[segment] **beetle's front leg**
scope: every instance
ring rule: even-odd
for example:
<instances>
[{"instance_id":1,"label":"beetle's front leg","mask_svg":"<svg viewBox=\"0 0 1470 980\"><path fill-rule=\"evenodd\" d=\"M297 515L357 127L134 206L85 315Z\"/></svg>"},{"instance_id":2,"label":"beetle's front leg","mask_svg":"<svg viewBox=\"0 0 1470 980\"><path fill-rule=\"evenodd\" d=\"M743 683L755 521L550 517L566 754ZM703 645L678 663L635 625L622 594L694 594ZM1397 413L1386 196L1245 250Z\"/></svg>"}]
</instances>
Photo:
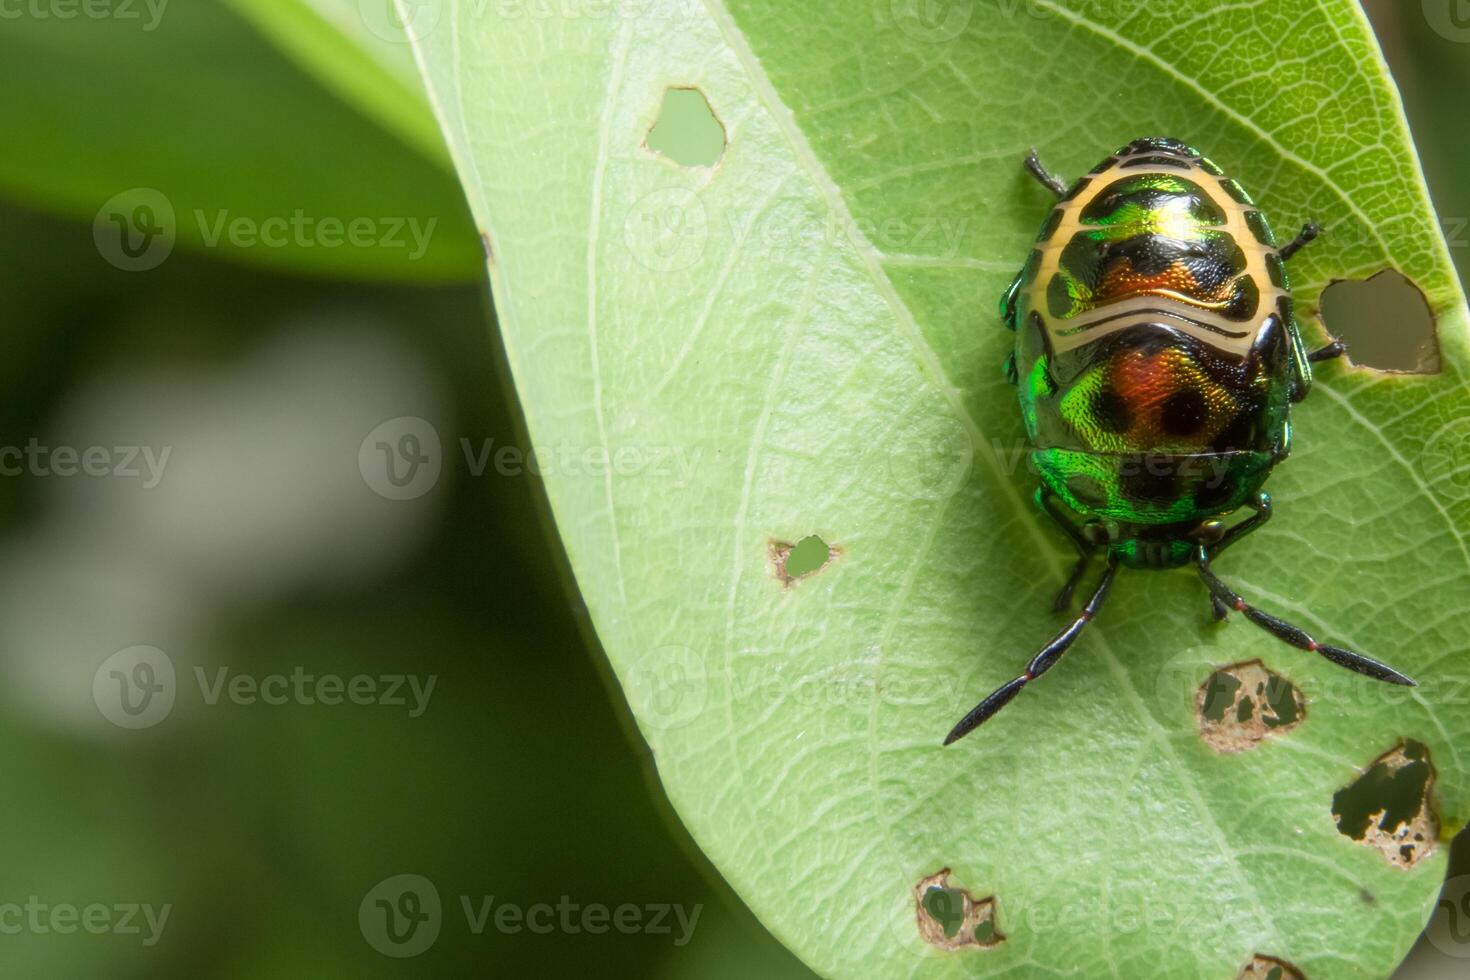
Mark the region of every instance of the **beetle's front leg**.
<instances>
[{"instance_id":1,"label":"beetle's front leg","mask_svg":"<svg viewBox=\"0 0 1470 980\"><path fill-rule=\"evenodd\" d=\"M1223 531L1219 539L1205 548L1210 564L1228 547L1259 528L1270 520L1273 512L1271 498L1268 493L1260 490L1255 501L1250 504L1254 511L1250 517ZM1212 613L1216 621L1224 621L1227 617L1228 611L1223 602L1212 593L1211 597Z\"/></svg>"},{"instance_id":2,"label":"beetle's front leg","mask_svg":"<svg viewBox=\"0 0 1470 980\"><path fill-rule=\"evenodd\" d=\"M1036 500L1038 505L1072 540L1078 551L1078 561L1069 577L1053 603L1053 611L1059 612L1065 610L1070 604L1074 591L1086 572L1096 547L1085 528L1080 527L1062 511L1056 496L1050 489L1044 487L1037 489Z\"/></svg>"}]
</instances>

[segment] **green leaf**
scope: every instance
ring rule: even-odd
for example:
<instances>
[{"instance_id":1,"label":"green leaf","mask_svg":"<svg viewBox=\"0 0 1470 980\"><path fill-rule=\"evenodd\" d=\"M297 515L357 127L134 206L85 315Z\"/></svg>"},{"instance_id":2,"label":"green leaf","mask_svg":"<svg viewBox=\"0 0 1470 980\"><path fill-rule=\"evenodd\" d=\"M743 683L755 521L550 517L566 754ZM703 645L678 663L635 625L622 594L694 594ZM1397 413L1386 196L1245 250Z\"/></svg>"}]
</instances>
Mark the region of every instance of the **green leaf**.
<instances>
[{"instance_id":1,"label":"green leaf","mask_svg":"<svg viewBox=\"0 0 1470 980\"><path fill-rule=\"evenodd\" d=\"M422 281L464 280L480 274L484 257L453 174L445 165L356 112L295 67L226 6L213 0L197 3L143 3L77 6L70 17L27 15L5 20L0 35L0 87L11 94L5 119L8 145L26 150L0 154L0 192L25 205L108 225L103 206L128 216L138 200L150 204L150 225L174 236L179 245L262 266L320 275ZM158 193L115 198L138 187ZM385 103L403 99L385 86ZM359 233L349 238L345 229L356 220ZM114 11L101 19L90 10Z\"/></svg>"},{"instance_id":2,"label":"green leaf","mask_svg":"<svg viewBox=\"0 0 1470 980\"><path fill-rule=\"evenodd\" d=\"M428 158L449 165L442 137L429 108L407 35L392 15L392 0L226 0L237 11L248 18L306 70L360 111L375 118Z\"/></svg>"},{"instance_id":3,"label":"green leaf","mask_svg":"<svg viewBox=\"0 0 1470 980\"><path fill-rule=\"evenodd\" d=\"M673 803L705 851L766 924L820 973L1234 977L1258 953L1290 962L1314 979L1388 975L1420 931L1443 873L1445 846L1406 872L1335 829L1332 796L1404 738L1428 745L1438 774L1433 797L1447 837L1470 811L1461 613L1470 578L1466 313L1390 81L1358 7L1348 0L1144 5L1047 0L859 5L668 0L542 16L450 3L420 38L430 89L478 219L493 241L492 287L508 353L550 497L581 590ZM1278 517L1216 565L1244 593L1324 638L1378 655L1421 679L1418 691L1389 690L1275 641L1241 619L1212 626L1204 587L1188 572L1121 574L1110 605L1066 660L974 736L946 750L939 743L958 716L1019 669L1060 623L1047 609L1071 562L1069 543L1034 511L1015 392L1000 372L1012 338L997 324L996 302L1047 212L1048 196L1019 167L1028 146L1072 176L1138 135L1175 135L1202 147L1246 185L1283 230L1315 217L1329 233L1293 264L1306 310L1329 280L1400 267L1424 290L1440 320L1441 374L1395 376L1330 364L1296 416L1295 456L1270 481ZM1218 753L1201 740L1194 696L1218 666L1256 659L1300 688L1308 703L1301 723L1237 754ZM948 866L954 888L996 903L997 946L946 952L924 946L915 927L915 885ZM684 168L644 146L667 89L697 85L724 126L729 144L716 168ZM781 573L791 545L815 533L832 549L829 564L796 580Z\"/></svg>"}]
</instances>

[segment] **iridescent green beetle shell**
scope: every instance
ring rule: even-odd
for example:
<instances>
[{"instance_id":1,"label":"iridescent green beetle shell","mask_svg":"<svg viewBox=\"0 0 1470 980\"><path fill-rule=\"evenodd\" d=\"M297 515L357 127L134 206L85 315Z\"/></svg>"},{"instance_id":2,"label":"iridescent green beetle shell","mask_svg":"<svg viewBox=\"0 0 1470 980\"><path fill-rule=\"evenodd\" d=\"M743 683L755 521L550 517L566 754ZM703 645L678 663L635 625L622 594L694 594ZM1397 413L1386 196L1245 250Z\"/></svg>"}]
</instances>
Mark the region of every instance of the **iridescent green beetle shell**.
<instances>
[{"instance_id":1,"label":"iridescent green beetle shell","mask_svg":"<svg viewBox=\"0 0 1470 980\"><path fill-rule=\"evenodd\" d=\"M1002 301L1002 317L1016 335L1011 371L1040 479L1073 510L1087 517L1129 525L1188 525L1226 514L1253 499L1272 468L1290 451L1290 403L1304 396L1312 380L1292 302L1289 282L1270 224L1239 185L1192 148L1175 140L1152 138L1130 143L1077 182L1046 218L1029 259ZM1181 556L1159 556L1171 565Z\"/></svg>"}]
</instances>

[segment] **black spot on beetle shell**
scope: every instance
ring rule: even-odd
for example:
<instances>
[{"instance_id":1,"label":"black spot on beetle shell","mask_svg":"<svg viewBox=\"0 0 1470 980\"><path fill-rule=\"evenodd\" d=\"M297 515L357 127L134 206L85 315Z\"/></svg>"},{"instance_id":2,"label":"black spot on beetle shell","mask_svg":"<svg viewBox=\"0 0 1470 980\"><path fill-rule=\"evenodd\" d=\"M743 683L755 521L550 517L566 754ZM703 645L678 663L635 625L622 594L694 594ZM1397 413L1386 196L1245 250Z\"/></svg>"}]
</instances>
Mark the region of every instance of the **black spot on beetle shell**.
<instances>
[{"instance_id":1,"label":"black spot on beetle shell","mask_svg":"<svg viewBox=\"0 0 1470 980\"><path fill-rule=\"evenodd\" d=\"M1036 239L1037 243L1044 243L1050 240L1056 232L1063 218L1063 213L1061 209L1055 208L1050 213L1048 217Z\"/></svg>"},{"instance_id":2,"label":"black spot on beetle shell","mask_svg":"<svg viewBox=\"0 0 1470 980\"><path fill-rule=\"evenodd\" d=\"M1174 499L1177 495L1178 483L1177 475L1172 466L1164 466L1157 459L1139 461L1133 471L1120 476L1121 491L1128 499L1143 503L1163 504Z\"/></svg>"},{"instance_id":3,"label":"black spot on beetle shell","mask_svg":"<svg viewBox=\"0 0 1470 980\"><path fill-rule=\"evenodd\" d=\"M1240 184L1232 179L1226 178L1221 180L1221 188L1236 202L1246 206L1254 206L1254 202Z\"/></svg>"},{"instance_id":4,"label":"black spot on beetle shell","mask_svg":"<svg viewBox=\"0 0 1470 980\"><path fill-rule=\"evenodd\" d=\"M1132 425L1132 417L1126 401L1116 392L1109 388L1104 388L1095 395L1092 401L1092 411L1098 426L1108 433L1119 433L1127 431Z\"/></svg>"},{"instance_id":5,"label":"black spot on beetle shell","mask_svg":"<svg viewBox=\"0 0 1470 980\"><path fill-rule=\"evenodd\" d=\"M1194 503L1199 510L1207 512L1214 511L1225 506L1236 494L1238 488L1235 480L1228 474L1216 476L1212 473L1206 483L1194 493Z\"/></svg>"},{"instance_id":6,"label":"black spot on beetle shell","mask_svg":"<svg viewBox=\"0 0 1470 980\"><path fill-rule=\"evenodd\" d=\"M1266 255L1266 263L1269 277L1273 286L1280 289L1289 289L1289 280L1282 261L1277 253L1272 252Z\"/></svg>"},{"instance_id":7,"label":"black spot on beetle shell","mask_svg":"<svg viewBox=\"0 0 1470 980\"><path fill-rule=\"evenodd\" d=\"M1257 413L1247 409L1239 411L1229 424L1217 435L1212 445L1213 449L1218 452L1257 450Z\"/></svg>"},{"instance_id":8,"label":"black spot on beetle shell","mask_svg":"<svg viewBox=\"0 0 1470 980\"><path fill-rule=\"evenodd\" d=\"M1188 436L1198 432L1206 420L1208 408L1205 398L1199 390L1187 389L1172 394L1160 407L1160 424L1165 432L1174 436Z\"/></svg>"},{"instance_id":9,"label":"black spot on beetle shell","mask_svg":"<svg viewBox=\"0 0 1470 980\"><path fill-rule=\"evenodd\" d=\"M1121 156L1136 153L1154 152L1171 153L1183 156L1198 157L1199 153L1195 148L1175 138L1169 137L1142 137L1133 141L1118 151L1116 155Z\"/></svg>"},{"instance_id":10,"label":"black spot on beetle shell","mask_svg":"<svg viewBox=\"0 0 1470 980\"><path fill-rule=\"evenodd\" d=\"M1245 220L1257 242L1264 246L1271 248L1277 248L1277 240L1264 215L1259 211L1254 210L1245 213Z\"/></svg>"},{"instance_id":11,"label":"black spot on beetle shell","mask_svg":"<svg viewBox=\"0 0 1470 980\"><path fill-rule=\"evenodd\" d=\"M1121 169L1152 167L1159 167L1186 170L1191 169L1191 164L1187 161L1174 156L1151 155L1149 156L1134 157L1121 165Z\"/></svg>"}]
</instances>

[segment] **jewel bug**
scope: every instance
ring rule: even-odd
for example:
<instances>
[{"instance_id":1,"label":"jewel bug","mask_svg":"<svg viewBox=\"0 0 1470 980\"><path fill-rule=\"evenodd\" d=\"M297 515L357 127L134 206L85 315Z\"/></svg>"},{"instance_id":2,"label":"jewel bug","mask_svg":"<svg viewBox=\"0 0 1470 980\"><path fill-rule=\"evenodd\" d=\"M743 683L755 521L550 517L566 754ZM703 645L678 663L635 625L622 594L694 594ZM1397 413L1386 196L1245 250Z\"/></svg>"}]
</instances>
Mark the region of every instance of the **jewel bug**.
<instances>
[{"instance_id":1,"label":"jewel bug","mask_svg":"<svg viewBox=\"0 0 1470 980\"><path fill-rule=\"evenodd\" d=\"M1351 670L1388 683L1415 686L1405 674L1361 654L1319 642L1301 629L1249 604L1211 571L1212 560L1272 517L1271 500L1261 485L1290 451L1291 405L1309 395L1313 365L1346 352L1340 340L1308 353L1303 343L1285 262L1320 234L1310 222L1290 243L1279 245L1266 218L1239 184L1191 146L1173 138L1149 137L1129 143L1070 186L1042 166L1033 148L1025 168L1058 198L1020 272L1002 298L1001 317L1016 338L1005 372L1015 385L1039 483L1035 502L1075 545L1079 557L1053 608L1065 611L1098 551L1106 557L1103 575L1078 615L1035 654L1021 674L989 695L955 726L943 743L949 745L986 721L1059 660L1102 607L1119 567L1167 570L1192 565L1206 586L1217 621L1235 610L1276 638ZM1229 526L1226 519L1243 507L1252 513Z\"/></svg>"}]
</instances>

